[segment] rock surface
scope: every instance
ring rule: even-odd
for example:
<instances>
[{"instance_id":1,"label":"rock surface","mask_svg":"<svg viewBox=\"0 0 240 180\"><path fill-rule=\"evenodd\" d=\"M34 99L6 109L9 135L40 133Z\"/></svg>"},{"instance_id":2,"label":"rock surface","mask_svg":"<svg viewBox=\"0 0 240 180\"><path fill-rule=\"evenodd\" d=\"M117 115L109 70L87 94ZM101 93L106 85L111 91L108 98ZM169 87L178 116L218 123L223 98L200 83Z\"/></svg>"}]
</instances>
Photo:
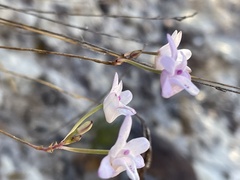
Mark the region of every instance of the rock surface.
<instances>
[{"instance_id":1,"label":"rock surface","mask_svg":"<svg viewBox=\"0 0 240 180\"><path fill-rule=\"evenodd\" d=\"M1 72L0 105L0 128L19 137L23 138L35 144L48 146L52 142L61 140L68 132L74 123L87 110L95 105L90 99L100 103L110 88L114 74L117 70L124 83L124 88L133 91L134 98L130 105L135 108L140 116L144 118L153 133L153 158L152 167L147 171L145 179L150 180L158 179L171 180L238 180L240 176L239 170L240 166L240 116L239 112L240 98L237 94L223 92L202 85L198 85L201 90L200 94L194 98L184 91L169 99L162 99L160 91L159 75L148 72L126 64L113 67L77 59L58 56L0 49L0 59L1 67L30 77L48 81L70 92L89 98L89 99L76 99L33 81L24 79ZM4 8L0 9L0 17L10 20L62 34L122 53L143 48L147 51L157 51L166 41L166 33L172 33L175 29L183 31L183 39L180 46L191 50L193 55L189 62L193 75L231 85L240 86L240 55L239 51L240 43L239 23L240 3L236 0L223 1L205 0L201 1L191 0L168 0L130 1L120 0L112 1L104 0L96 1L92 0L66 1L6 0L1 0L0 4L21 9L35 9L47 12L57 12L54 14L30 12L65 23L81 27L90 30L84 31L44 20L38 17ZM79 179L97 179L97 169L102 156L91 156L60 151L49 154L37 151L19 143L5 136L0 135L0 180L35 180L48 179L52 180ZM1 25L0 33L1 37L1 46L9 46L25 48L36 48L75 54L105 60L115 60L112 57L90 51L85 48L42 35L4 25ZM172 17L189 15L197 11L197 15L179 22L171 19L156 21L151 20L80 16L69 16L74 13L89 14L123 15L151 17ZM83 147L92 147L100 129L100 123L76 146ZM154 58L150 56L141 56L139 60L146 63L152 63ZM94 117L94 121L104 122L102 113L97 113ZM97 33L92 33L88 31L100 32L121 38L115 38ZM133 136L139 136L137 124L133 131ZM126 179L125 173L115 179ZM138 40L139 42L131 41L130 39Z\"/></svg>"}]
</instances>

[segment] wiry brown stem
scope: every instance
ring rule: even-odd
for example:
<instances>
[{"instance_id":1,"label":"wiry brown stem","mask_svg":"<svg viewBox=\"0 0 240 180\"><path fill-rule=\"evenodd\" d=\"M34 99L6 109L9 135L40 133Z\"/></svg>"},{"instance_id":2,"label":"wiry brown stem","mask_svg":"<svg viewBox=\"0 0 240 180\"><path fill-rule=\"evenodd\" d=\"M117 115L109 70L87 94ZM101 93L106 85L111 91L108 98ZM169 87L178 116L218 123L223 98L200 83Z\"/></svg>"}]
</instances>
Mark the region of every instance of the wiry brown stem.
<instances>
[{"instance_id":1,"label":"wiry brown stem","mask_svg":"<svg viewBox=\"0 0 240 180\"><path fill-rule=\"evenodd\" d=\"M181 21L186 19L189 18L193 17L198 13L196 12L195 12L189 15L174 17L162 17L158 16L152 17L141 16L137 16L119 15L115 15L97 14L88 14L78 13L74 13L68 12L70 13L65 13L66 15L71 16L89 17L103 18L107 18L124 19L133 19L150 20L159 20L172 19L177 21ZM32 12L46 14L59 14L53 11L44 11L36 9L32 9L28 8L30 9L16 9L23 12ZM10 6L3 5L1 4L0 6L4 8L11 9L15 9L13 8L7 8Z\"/></svg>"},{"instance_id":2,"label":"wiry brown stem","mask_svg":"<svg viewBox=\"0 0 240 180\"><path fill-rule=\"evenodd\" d=\"M1 4L0 3L0 7L1 7L12 10L17 12L22 13L36 17L40 19L42 19L50 22L55 23L72 28L80 30L85 31L96 34L109 37L112 38L122 39L130 41L138 42L139 43L143 43L138 40L129 38L120 37L104 33L100 32L94 31L86 27L82 27L66 23L65 23L61 21L57 21L53 19L48 18L40 15L34 14L36 13L31 13L24 10L15 8Z\"/></svg>"},{"instance_id":3,"label":"wiry brown stem","mask_svg":"<svg viewBox=\"0 0 240 180\"><path fill-rule=\"evenodd\" d=\"M115 62L113 61L103 61L98 59L86 57L87 56L81 56L73 54L64 53L52 51L43 50L39 49L29 48L10 47L11 46L0 46L1 49L15 50L20 51L25 51L38 53L43 54L51 54L55 55L68 57L72 58L76 58L78 59L91 61L97 63L108 65L115 65Z\"/></svg>"},{"instance_id":4,"label":"wiry brown stem","mask_svg":"<svg viewBox=\"0 0 240 180\"><path fill-rule=\"evenodd\" d=\"M56 33L42 29L31 26L8 20L1 18L0 19L0 23L6 25L18 28L23 29L40 34L41 34L58 39L62 40L66 42L78 45L82 45L81 46L89 49L90 50L95 51L101 53L107 54L116 57L120 57L121 55L121 54L107 49L103 48L87 42L83 40L80 40L68 37L64 35Z\"/></svg>"},{"instance_id":5,"label":"wiry brown stem","mask_svg":"<svg viewBox=\"0 0 240 180\"><path fill-rule=\"evenodd\" d=\"M62 142L58 144L59 143L53 143L49 146L48 147L38 146L30 143L11 134L0 129L0 133L1 133L15 140L28 146L37 150L48 152L52 153L55 149L60 149L64 144Z\"/></svg>"}]
</instances>

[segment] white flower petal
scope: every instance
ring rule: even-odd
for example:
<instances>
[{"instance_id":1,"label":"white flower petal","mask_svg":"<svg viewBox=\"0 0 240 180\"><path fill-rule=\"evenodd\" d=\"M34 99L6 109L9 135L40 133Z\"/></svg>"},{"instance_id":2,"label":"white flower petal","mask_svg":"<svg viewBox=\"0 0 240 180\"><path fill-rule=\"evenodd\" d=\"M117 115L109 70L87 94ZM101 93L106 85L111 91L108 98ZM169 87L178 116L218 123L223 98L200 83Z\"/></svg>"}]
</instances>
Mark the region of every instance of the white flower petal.
<instances>
[{"instance_id":1,"label":"white flower petal","mask_svg":"<svg viewBox=\"0 0 240 180\"><path fill-rule=\"evenodd\" d=\"M177 30L174 31L173 35L172 35L172 37L177 48L179 46L180 43L182 38L182 31L177 32ZM175 32L176 32L176 33ZM175 33L175 34L174 33ZM176 35L175 35L176 34Z\"/></svg>"},{"instance_id":2,"label":"white flower petal","mask_svg":"<svg viewBox=\"0 0 240 180\"><path fill-rule=\"evenodd\" d=\"M117 117L121 115L121 112L117 111L118 105L119 107L119 102L118 98L115 93L110 93L104 100L103 104L103 108L106 119L106 120L108 123L112 123Z\"/></svg>"},{"instance_id":3,"label":"white flower petal","mask_svg":"<svg viewBox=\"0 0 240 180\"><path fill-rule=\"evenodd\" d=\"M170 82L169 74L164 70L163 70L162 74L161 72L160 80L162 91L162 95L164 98L168 98L174 95L173 92L172 86Z\"/></svg>"},{"instance_id":4,"label":"white flower petal","mask_svg":"<svg viewBox=\"0 0 240 180\"><path fill-rule=\"evenodd\" d=\"M177 67L176 65L176 70L182 70L183 73L186 69L187 65L187 61L183 53L181 51L179 56L183 57L182 58L182 61L178 63Z\"/></svg>"},{"instance_id":5,"label":"white flower petal","mask_svg":"<svg viewBox=\"0 0 240 180\"><path fill-rule=\"evenodd\" d=\"M132 120L131 116L126 116L120 128L117 141L116 142L112 147L109 153L112 157L116 157L119 152L120 151L121 151L124 146L125 146L126 142L131 130L132 124Z\"/></svg>"},{"instance_id":6,"label":"white flower petal","mask_svg":"<svg viewBox=\"0 0 240 180\"><path fill-rule=\"evenodd\" d=\"M122 92L121 91L120 98L120 102L124 104L125 105L126 105L132 100L133 96L131 92L132 91L127 90Z\"/></svg>"},{"instance_id":7,"label":"white flower petal","mask_svg":"<svg viewBox=\"0 0 240 180\"><path fill-rule=\"evenodd\" d=\"M112 86L110 93L111 92L115 89L116 89L116 88L118 85L118 74L116 72L114 78Z\"/></svg>"},{"instance_id":8,"label":"white flower petal","mask_svg":"<svg viewBox=\"0 0 240 180\"><path fill-rule=\"evenodd\" d=\"M161 58L161 62L164 68L164 70L166 70L170 75L174 75L175 71L175 63L176 63L174 59L170 57L166 56L164 56Z\"/></svg>"},{"instance_id":9,"label":"white flower petal","mask_svg":"<svg viewBox=\"0 0 240 180\"><path fill-rule=\"evenodd\" d=\"M127 116L131 116L137 113L136 112L133 108L132 108L128 106L126 106L122 104L120 105L122 106L117 109L119 113L119 114Z\"/></svg>"},{"instance_id":10,"label":"white flower petal","mask_svg":"<svg viewBox=\"0 0 240 180\"><path fill-rule=\"evenodd\" d=\"M176 30L171 34L173 35L171 35L174 40L177 36L178 34L178 31Z\"/></svg>"},{"instance_id":11,"label":"white flower petal","mask_svg":"<svg viewBox=\"0 0 240 180\"><path fill-rule=\"evenodd\" d=\"M167 33L167 37L169 44L171 52L171 56L175 61L177 58L178 53L176 45L173 40L171 36L168 34Z\"/></svg>"},{"instance_id":12,"label":"white flower petal","mask_svg":"<svg viewBox=\"0 0 240 180\"><path fill-rule=\"evenodd\" d=\"M98 170L98 176L103 179L108 179L113 177L117 175L116 174L115 171L111 165L110 158L109 156L105 156L102 160L100 166Z\"/></svg>"},{"instance_id":13,"label":"white flower petal","mask_svg":"<svg viewBox=\"0 0 240 180\"><path fill-rule=\"evenodd\" d=\"M136 165L137 168L141 168L145 166L145 163L143 157L140 155L138 155L134 157L134 161Z\"/></svg>"},{"instance_id":14,"label":"white flower petal","mask_svg":"<svg viewBox=\"0 0 240 180\"><path fill-rule=\"evenodd\" d=\"M145 152L150 148L150 144L148 140L144 137L139 137L141 138L136 138L131 140L125 145L124 149L126 149L130 150L131 154L134 156L141 154Z\"/></svg>"},{"instance_id":15,"label":"white flower petal","mask_svg":"<svg viewBox=\"0 0 240 180\"><path fill-rule=\"evenodd\" d=\"M127 174L131 180L139 180L140 179L139 175L137 171L136 164L135 163L131 163L129 166L129 163L126 167L126 170Z\"/></svg>"},{"instance_id":16,"label":"white flower petal","mask_svg":"<svg viewBox=\"0 0 240 180\"><path fill-rule=\"evenodd\" d=\"M187 61L188 60L189 60L192 55L192 52L188 49L182 49L178 50L178 51L183 53Z\"/></svg>"},{"instance_id":17,"label":"white flower petal","mask_svg":"<svg viewBox=\"0 0 240 180\"><path fill-rule=\"evenodd\" d=\"M160 54L159 52L160 56L159 54L160 58L162 56L171 56L171 52L169 43L165 45L160 48L159 50Z\"/></svg>"},{"instance_id":18,"label":"white flower petal","mask_svg":"<svg viewBox=\"0 0 240 180\"><path fill-rule=\"evenodd\" d=\"M118 75L116 72L114 79L111 91L110 92L106 97L104 100L103 104L103 108L106 119L106 121L110 123L114 121L118 116L123 115L127 116L128 115L132 115L136 114L136 112L133 108L126 106L132 99L133 95L132 94L129 90L122 92L123 84L121 80L119 84L118 83Z\"/></svg>"},{"instance_id":19,"label":"white flower petal","mask_svg":"<svg viewBox=\"0 0 240 180\"><path fill-rule=\"evenodd\" d=\"M128 177L132 180L138 180L140 179L138 174L136 165L134 161L131 157L128 156L128 157L119 158L114 160L113 165L116 166L123 167L120 169L122 169L126 170Z\"/></svg>"},{"instance_id":20,"label":"white flower petal","mask_svg":"<svg viewBox=\"0 0 240 180\"><path fill-rule=\"evenodd\" d=\"M156 56L154 62L155 64L154 65L155 69L159 70L163 70L164 68L161 63L161 57L160 53L161 54L159 49L159 55ZM169 52L170 54L170 51Z\"/></svg>"},{"instance_id":21,"label":"white flower petal","mask_svg":"<svg viewBox=\"0 0 240 180\"><path fill-rule=\"evenodd\" d=\"M123 88L123 84L121 80L119 84L114 91L117 95L118 96L120 96L121 93Z\"/></svg>"}]
</instances>

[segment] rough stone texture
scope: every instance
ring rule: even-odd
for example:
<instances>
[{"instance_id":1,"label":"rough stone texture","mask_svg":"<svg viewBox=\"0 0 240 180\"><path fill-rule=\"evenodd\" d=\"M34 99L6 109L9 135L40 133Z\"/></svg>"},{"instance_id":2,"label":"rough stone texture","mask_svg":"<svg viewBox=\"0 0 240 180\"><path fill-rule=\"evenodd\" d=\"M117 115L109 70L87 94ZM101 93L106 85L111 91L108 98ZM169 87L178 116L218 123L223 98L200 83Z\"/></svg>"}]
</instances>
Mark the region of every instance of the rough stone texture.
<instances>
[{"instance_id":1,"label":"rough stone texture","mask_svg":"<svg viewBox=\"0 0 240 180\"><path fill-rule=\"evenodd\" d=\"M99 103L110 88L115 70L119 73L124 83L124 88L133 91L134 98L131 104L144 119L151 129L153 136L153 158L152 167L147 171L145 179L184 180L239 180L240 157L239 96L235 94L221 92L209 87L199 86L201 93L195 97L183 92L169 99L163 99L160 94L159 75L144 71L128 65L113 67L80 60L50 55L41 55L28 52L13 51L0 49L0 65L12 71L51 82L67 91L87 97ZM0 17L37 27L79 39L83 39L91 43L123 53L142 48L151 51L157 51L166 41L166 33L171 33L176 29L183 31L182 48L188 48L194 53L188 64L193 70L193 75L233 85L240 86L240 57L239 53L240 25L239 17L240 9L240 3L236 0L201 0L163 0L135 1L117 0L113 1L105 0L97 1L93 0L45 1L29 0L1 0L0 3L16 8L31 9L36 9L44 11L54 11L58 15L38 14L66 23L87 28L91 30L121 37L120 39L107 37L99 34L82 31L64 26L11 10L0 9ZM36 144L48 145L52 142L61 140L80 116L94 104L84 99L75 99L32 81L1 73L0 104L0 128L17 136ZM49 154L37 151L16 142L0 134L0 179L36 180L47 179L53 180L78 179L97 179L96 171L102 156L91 156L59 151ZM79 46L73 45L53 38L2 25L0 27L1 45L18 47L37 48L88 56L104 60L114 60L110 56L94 53ZM115 19L103 17L97 18L90 17L68 16L69 13L102 14L111 14L153 17L151 16L172 17L192 14L195 10L199 13L195 17L179 22L168 19L161 21L154 21L138 19ZM93 120L101 122L76 146L83 147L91 147L94 140L98 137L103 117L103 113L98 113ZM148 63L152 63L154 57L142 56L138 60ZM133 136L139 136L139 125L135 125L133 131ZM123 38L140 40L142 44L127 40ZM123 174L115 179L125 179L127 175ZM117 123L112 126L116 129ZM110 135L105 133L106 138Z\"/></svg>"}]
</instances>

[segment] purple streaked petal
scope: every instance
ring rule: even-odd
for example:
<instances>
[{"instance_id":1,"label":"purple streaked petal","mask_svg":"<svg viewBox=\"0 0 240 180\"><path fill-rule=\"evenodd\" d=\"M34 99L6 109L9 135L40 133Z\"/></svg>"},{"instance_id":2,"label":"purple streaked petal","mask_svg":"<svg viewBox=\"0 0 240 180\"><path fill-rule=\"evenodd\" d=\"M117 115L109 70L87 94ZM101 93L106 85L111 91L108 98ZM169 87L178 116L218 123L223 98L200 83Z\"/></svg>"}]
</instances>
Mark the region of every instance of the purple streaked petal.
<instances>
[{"instance_id":1,"label":"purple streaked petal","mask_svg":"<svg viewBox=\"0 0 240 180\"><path fill-rule=\"evenodd\" d=\"M179 76L175 78L172 78L171 82L172 80L172 84L173 83L183 88L190 93L190 94L195 96L196 95L199 93L199 89L192 83L190 79L183 76Z\"/></svg>"}]
</instances>

